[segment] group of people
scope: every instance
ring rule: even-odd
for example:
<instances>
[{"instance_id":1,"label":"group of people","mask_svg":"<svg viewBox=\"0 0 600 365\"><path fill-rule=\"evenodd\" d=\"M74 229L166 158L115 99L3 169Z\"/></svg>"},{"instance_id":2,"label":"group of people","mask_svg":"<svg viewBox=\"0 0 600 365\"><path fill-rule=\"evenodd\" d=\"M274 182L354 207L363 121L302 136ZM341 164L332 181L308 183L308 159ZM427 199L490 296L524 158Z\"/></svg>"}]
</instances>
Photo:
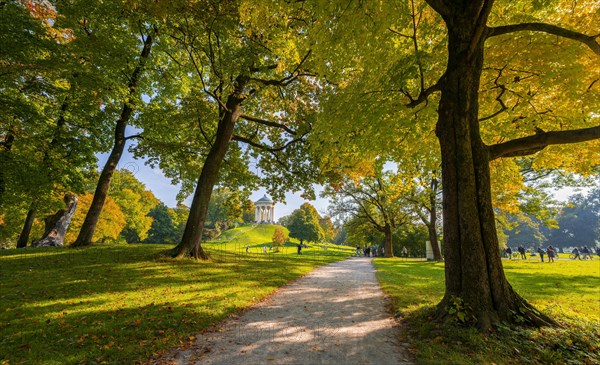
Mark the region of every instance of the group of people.
<instances>
[{"instance_id":1,"label":"group of people","mask_svg":"<svg viewBox=\"0 0 600 365\"><path fill-rule=\"evenodd\" d=\"M572 250L571 254L571 258L574 259L585 260L589 258L591 260L593 259L592 252L592 250L588 249L587 246L583 246L580 250L576 247ZM596 253L600 258L600 247L596 247Z\"/></svg>"},{"instance_id":2,"label":"group of people","mask_svg":"<svg viewBox=\"0 0 600 365\"><path fill-rule=\"evenodd\" d=\"M594 250L586 247L588 246L584 246L580 248L575 247L571 252L570 259L576 259L585 260L589 258L590 260L594 257L592 255ZM545 249L539 247L536 252L540 257L541 261L544 262L544 256L547 256L549 262L553 262L555 257L557 257L557 251L554 247L550 245ZM527 259L527 251L523 246L519 246L516 251L521 259ZM504 256L510 259L514 258L513 257L513 250L508 246L504 251ZM595 248L595 252L600 258L600 247ZM532 256L536 256L533 253Z\"/></svg>"},{"instance_id":3,"label":"group of people","mask_svg":"<svg viewBox=\"0 0 600 365\"><path fill-rule=\"evenodd\" d=\"M378 255L378 247L376 246L363 247L357 246L356 249L356 256L375 257L379 256ZM380 252L383 257L383 247Z\"/></svg>"},{"instance_id":4,"label":"group of people","mask_svg":"<svg viewBox=\"0 0 600 365\"><path fill-rule=\"evenodd\" d=\"M544 255L547 255L548 259L548 262L554 262L554 258L557 256L557 252L555 248L550 245L544 250L542 247L538 248L537 252L540 256L542 262L544 262ZM517 251L521 259L527 259L526 250L523 246L518 246ZM513 252L511 248L507 247L504 251L505 256L507 256L510 260L513 256Z\"/></svg>"}]
</instances>

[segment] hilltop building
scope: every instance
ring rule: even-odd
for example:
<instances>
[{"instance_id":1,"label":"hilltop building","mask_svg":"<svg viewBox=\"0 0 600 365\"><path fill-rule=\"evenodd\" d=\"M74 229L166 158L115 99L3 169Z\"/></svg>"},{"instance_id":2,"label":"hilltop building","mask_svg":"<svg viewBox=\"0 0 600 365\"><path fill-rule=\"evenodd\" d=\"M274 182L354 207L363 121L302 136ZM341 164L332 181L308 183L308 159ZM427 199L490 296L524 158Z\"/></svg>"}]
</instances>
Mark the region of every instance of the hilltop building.
<instances>
[{"instance_id":1,"label":"hilltop building","mask_svg":"<svg viewBox=\"0 0 600 365\"><path fill-rule=\"evenodd\" d=\"M275 202L273 201L265 195L262 198L255 202L255 223L262 224L274 224L274 208Z\"/></svg>"}]
</instances>

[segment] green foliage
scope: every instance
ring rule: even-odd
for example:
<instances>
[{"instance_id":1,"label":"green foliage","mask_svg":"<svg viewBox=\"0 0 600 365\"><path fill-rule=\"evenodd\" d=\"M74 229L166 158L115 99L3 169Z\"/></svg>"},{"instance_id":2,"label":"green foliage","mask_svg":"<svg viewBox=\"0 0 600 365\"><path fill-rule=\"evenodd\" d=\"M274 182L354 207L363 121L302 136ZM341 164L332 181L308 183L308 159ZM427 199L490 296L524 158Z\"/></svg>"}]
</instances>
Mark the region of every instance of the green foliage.
<instances>
[{"instance_id":1,"label":"green foliage","mask_svg":"<svg viewBox=\"0 0 600 365\"><path fill-rule=\"evenodd\" d=\"M153 220L150 228L148 232L148 236L144 242L147 243L156 243L171 244L179 242L183 234L183 230L187 218L186 207L180 206L175 210L168 207L160 201L148 214Z\"/></svg>"},{"instance_id":2,"label":"green foliage","mask_svg":"<svg viewBox=\"0 0 600 365\"><path fill-rule=\"evenodd\" d=\"M331 219L332 218L328 216L324 216L320 218L319 219L319 223L323 231L324 235L324 240L327 242L332 242L334 238L337 234L336 230Z\"/></svg>"},{"instance_id":3,"label":"green foliage","mask_svg":"<svg viewBox=\"0 0 600 365\"><path fill-rule=\"evenodd\" d=\"M191 344L196 334L237 312L260 301L284 284L305 274L320 265L345 258L349 250L328 250L328 255L296 255L294 251L278 254L276 261L265 255L234 255L234 245L228 250L212 250L212 260L200 263L189 260L173 260L161 258L162 245L119 245L115 246L95 246L82 249L41 249L0 251L0 308L0 331L2 335L2 349L0 363L73 364L94 362L99 363L129 364L146 362L153 354L171 349L182 344ZM80 278L82 271L86 273L85 279ZM273 231L264 238L269 241ZM232 266L225 262L236 262Z\"/></svg>"},{"instance_id":4,"label":"green foliage","mask_svg":"<svg viewBox=\"0 0 600 365\"><path fill-rule=\"evenodd\" d=\"M324 233L319 222L319 215L315 208L308 203L304 203L299 209L293 211L289 219L287 227L290 231L289 236L298 239L302 244L303 241L314 242L320 242L324 237Z\"/></svg>"},{"instance_id":5,"label":"green foliage","mask_svg":"<svg viewBox=\"0 0 600 365\"><path fill-rule=\"evenodd\" d=\"M146 190L145 185L138 180L131 171L123 169L114 173L109 193L124 213L127 224L121 233L128 243L139 242L145 240L148 236L148 232L151 227L153 220L148 214L158 204L158 200L151 191Z\"/></svg>"},{"instance_id":6,"label":"green foliage","mask_svg":"<svg viewBox=\"0 0 600 365\"><path fill-rule=\"evenodd\" d=\"M206 218L205 227L220 231L224 231L239 224L244 223L251 217L252 221L254 220L254 204L248 200L244 192L233 191L227 188L218 188L212 191Z\"/></svg>"},{"instance_id":7,"label":"green foliage","mask_svg":"<svg viewBox=\"0 0 600 365\"><path fill-rule=\"evenodd\" d=\"M483 334L474 329L465 327L462 318L469 320L468 313L459 299L452 307L457 323L447 322L441 324L431 319L436 305L444 295L444 268L443 263L378 258L374 261L377 268L377 276L384 290L392 299L397 316L402 316L407 329L404 339L415 353L417 362L428 364L468 364L479 363L492 364L578 364L595 363L599 361L600 337L597 326L597 288L600 283L600 267L597 261L584 261L558 260L551 264L538 261L503 261L503 267L512 286L532 304L559 321L564 328L516 328L500 325L491 333Z\"/></svg>"},{"instance_id":8,"label":"green foliage","mask_svg":"<svg viewBox=\"0 0 600 365\"><path fill-rule=\"evenodd\" d=\"M283 199L284 188L312 191L311 183L318 178L307 161L307 147L301 140L311 127L311 113L317 108L316 97L318 85L312 72L304 71L311 46L304 34L311 21L310 14L303 4L240 0L214 4L207 2L181 1L167 6L173 13L160 33L165 35L164 44L168 45L168 62L178 65L157 81L148 107L141 115L145 138L135 148L136 155L147 156L153 166L159 166L169 178L182 184L179 201L192 193L214 139L227 102L231 96L240 102L242 117L236 117L235 137L229 144L225 161L219 169L217 185L222 184L233 191L244 190L245 195L260 185L266 187L274 198ZM235 80L244 80L244 88L236 95ZM176 123L179 127L173 129L171 123Z\"/></svg>"},{"instance_id":9,"label":"green foliage","mask_svg":"<svg viewBox=\"0 0 600 365\"><path fill-rule=\"evenodd\" d=\"M397 229L394 233L394 251L398 254L402 252L402 248L406 247L410 257L417 257L422 258L426 256L425 243L429 239L427 227L422 224L408 223Z\"/></svg>"}]
</instances>

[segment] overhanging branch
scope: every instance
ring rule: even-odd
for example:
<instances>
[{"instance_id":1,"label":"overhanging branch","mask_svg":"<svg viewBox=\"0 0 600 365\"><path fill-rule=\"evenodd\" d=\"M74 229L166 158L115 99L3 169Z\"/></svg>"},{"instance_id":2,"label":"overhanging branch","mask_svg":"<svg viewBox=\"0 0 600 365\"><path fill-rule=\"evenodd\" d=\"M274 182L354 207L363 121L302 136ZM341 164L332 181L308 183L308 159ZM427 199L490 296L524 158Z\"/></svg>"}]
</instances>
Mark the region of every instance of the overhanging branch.
<instances>
[{"instance_id":1,"label":"overhanging branch","mask_svg":"<svg viewBox=\"0 0 600 365\"><path fill-rule=\"evenodd\" d=\"M509 25L494 27L488 27L487 38L522 31L529 31L542 32L577 41L586 44L592 51L598 55L600 55L600 44L595 39L599 37L600 35L589 36L585 34L573 31L554 25L543 23L531 22L533 23L524 23Z\"/></svg>"},{"instance_id":2,"label":"overhanging branch","mask_svg":"<svg viewBox=\"0 0 600 365\"><path fill-rule=\"evenodd\" d=\"M237 135L233 135L232 138L233 140L248 144L249 145L271 153L280 152L284 150L291 145L300 141L304 138L306 134L304 134L294 139L289 141L283 145L278 147L270 147L252 140L243 136Z\"/></svg>"},{"instance_id":3,"label":"overhanging branch","mask_svg":"<svg viewBox=\"0 0 600 365\"><path fill-rule=\"evenodd\" d=\"M525 137L494 145L488 146L489 156L490 161L502 157L509 157L524 156L536 153L550 145L577 143L588 141L596 139L600 139L600 125L594 127L565 131L560 131L542 132L531 136Z\"/></svg>"},{"instance_id":4,"label":"overhanging branch","mask_svg":"<svg viewBox=\"0 0 600 365\"><path fill-rule=\"evenodd\" d=\"M279 128L284 130L288 133L292 135L297 135L297 132L284 125L279 123L261 119L246 115L240 115L240 118L249 121L257 123L268 126L273 127Z\"/></svg>"}]
</instances>

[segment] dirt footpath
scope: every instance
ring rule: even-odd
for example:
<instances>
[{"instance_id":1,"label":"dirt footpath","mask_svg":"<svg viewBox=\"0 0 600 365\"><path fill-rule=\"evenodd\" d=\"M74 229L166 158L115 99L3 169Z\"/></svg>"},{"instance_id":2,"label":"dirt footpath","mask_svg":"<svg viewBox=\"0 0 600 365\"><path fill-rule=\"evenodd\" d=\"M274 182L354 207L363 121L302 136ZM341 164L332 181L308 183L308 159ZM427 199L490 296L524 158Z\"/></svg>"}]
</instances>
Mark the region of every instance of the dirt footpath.
<instances>
[{"instance_id":1,"label":"dirt footpath","mask_svg":"<svg viewBox=\"0 0 600 365\"><path fill-rule=\"evenodd\" d=\"M304 277L282 288L274 295L238 318L225 322L219 331L199 335L196 346L188 350L178 352L171 360L178 364L304 364L308 365L329 364L411 364L405 348L398 341L398 330L386 309L386 302L374 274L375 270L369 258L353 258L348 260L327 265L317 269Z\"/></svg>"}]
</instances>

